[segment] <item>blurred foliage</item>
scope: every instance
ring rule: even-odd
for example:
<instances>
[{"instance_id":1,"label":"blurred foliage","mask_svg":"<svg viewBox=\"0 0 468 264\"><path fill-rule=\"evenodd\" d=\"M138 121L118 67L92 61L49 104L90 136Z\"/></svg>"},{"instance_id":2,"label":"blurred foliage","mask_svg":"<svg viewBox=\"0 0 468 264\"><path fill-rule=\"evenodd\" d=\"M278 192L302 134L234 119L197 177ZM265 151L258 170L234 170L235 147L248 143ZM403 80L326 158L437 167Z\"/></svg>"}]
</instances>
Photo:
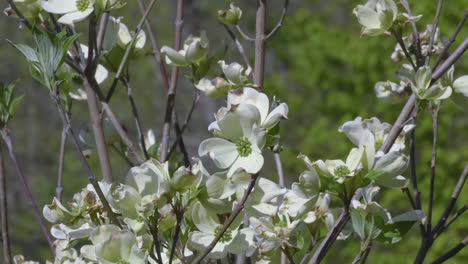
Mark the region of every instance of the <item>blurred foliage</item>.
<instances>
[{"instance_id":1,"label":"blurred foliage","mask_svg":"<svg viewBox=\"0 0 468 264\"><path fill-rule=\"evenodd\" d=\"M266 92L288 103L290 110L289 120L284 122L281 131L284 150L282 154L285 170L289 182L295 181L305 166L296 156L301 152L313 159L328 159L345 158L352 145L337 129L341 124L358 116L368 118L375 116L384 121L393 123L403 105L391 105L377 99L374 93L374 84L378 81L397 80L394 74L400 65L389 59L395 45L393 39L387 36L359 38L360 29L351 12L358 1L335 0L300 0L291 2L292 6L282 30L268 42ZM25 94L24 101L18 109L18 117L11 123L17 152L34 189L39 205L49 203L55 191L58 152L62 125L46 90L28 76L28 66L4 39L25 43L31 40L25 29L17 30L17 20L0 16L0 79L6 84L20 77L18 94ZM467 110L468 100L455 93L454 99L444 103L440 116L440 126L434 219L438 219L468 158L468 136L465 132L468 124ZM25 200L22 191L6 161L9 185L10 218L14 254L23 254L39 260L51 256ZM164 93L158 75L154 73L154 63L147 45L147 56L130 64L131 82L145 128L154 128L158 136L165 106ZM184 35L206 29L213 50L228 45L227 61L242 61L236 49L217 21L216 10L226 8L229 1L187 1ZM429 182L429 163L432 149L432 124L430 114L422 110L417 121L417 163L424 210L427 206ZM408 263L413 260L420 243L417 225L402 242L391 246L378 244L372 249L368 263ZM195 156L198 143L208 135L206 128L217 106L205 98L201 98L201 102L187 131L187 143L191 154ZM174 14L173 1L160 1L151 17L161 46L173 44L172 22ZM65 200L86 185L87 178L76 157L71 145L67 145L65 168ZM468 228L468 222L460 220L438 239L427 260L432 260L460 241ZM466 0L448 1L442 13L440 25L443 36L450 36L466 9ZM338 243L324 263L350 263L358 251L358 243L350 240ZM118 89L112 103L122 121L134 137L136 133L124 89ZM407 198L399 191L385 191L381 201L395 215L410 208ZM432 21L437 1L410 1L414 14L426 14L418 24L421 29ZM178 91L179 119L183 119L192 99L193 87L186 81L182 81ZM240 5L245 12L240 24L249 32L253 32L254 2L240 1ZM86 104L75 104L73 108L73 122L76 129L85 128L88 124ZM139 14L136 3L129 1L128 6L116 12L115 16L123 16L130 29L138 23L132 15ZM128 166L116 152L110 150L116 178L125 176ZM273 28L280 14L282 1L271 1L269 21L269 28ZM468 74L468 61L465 55L457 65L455 76ZM468 253L464 251L447 263L463 263ZM92 153L89 158L92 168L99 169L96 154ZM253 63L253 47L243 40L249 57ZM268 166L265 176L275 178L274 166ZM454 47L468 32L466 25ZM463 193L457 208L468 201ZM216 102L218 106L225 103L221 100ZM110 85L108 81L103 85L106 89ZM86 28L82 22L77 28Z\"/></svg>"},{"instance_id":2,"label":"blurred foliage","mask_svg":"<svg viewBox=\"0 0 468 264\"><path fill-rule=\"evenodd\" d=\"M313 159L344 159L352 146L346 137L338 132L338 127L345 122L359 116L364 118L377 117L382 121L393 123L403 106L402 104L392 105L377 99L374 92L374 84L379 81L389 80L399 82L394 75L400 64L391 61L390 56L395 46L395 41L390 36L370 37L359 37L360 29L351 12L355 4L348 1L336 1L318 10L312 7L317 3L305 3L287 19L285 26L275 41L270 44L276 57L274 71L282 74L269 75L267 92L286 101L290 107L289 120L283 123L282 140L285 150L282 154L284 165L290 180L294 181L304 166L296 156L301 152ZM464 132L467 126L467 99L456 93L450 101L444 103L440 117L439 145L438 152L434 219L437 221L467 160L468 135ZM417 175L421 180L419 188L422 192L423 209L427 209L432 141L432 122L430 113L426 110L421 110L417 120L416 140L417 144ZM375 244L367 263L410 263L420 246L419 229L416 225L411 233L396 245ZM428 262L457 244L466 234L462 231L468 228L466 221L461 220L438 239L427 258ZM443 36L450 37L462 15L467 4L463 1L451 1L443 11L440 26ZM357 243L349 241L339 242L329 256L325 263L349 263L359 250ZM411 208L405 195L399 191L385 191L381 203L388 207L393 215ZM417 25L421 28L432 21L436 5L430 5L425 1L412 1L413 13L426 15ZM466 74L468 69L468 62L465 55L457 65L455 76ZM463 251L447 263L462 263L468 253ZM457 207L462 206L468 199L462 195ZM468 31L464 30L453 47L465 36Z\"/></svg>"}]
</instances>

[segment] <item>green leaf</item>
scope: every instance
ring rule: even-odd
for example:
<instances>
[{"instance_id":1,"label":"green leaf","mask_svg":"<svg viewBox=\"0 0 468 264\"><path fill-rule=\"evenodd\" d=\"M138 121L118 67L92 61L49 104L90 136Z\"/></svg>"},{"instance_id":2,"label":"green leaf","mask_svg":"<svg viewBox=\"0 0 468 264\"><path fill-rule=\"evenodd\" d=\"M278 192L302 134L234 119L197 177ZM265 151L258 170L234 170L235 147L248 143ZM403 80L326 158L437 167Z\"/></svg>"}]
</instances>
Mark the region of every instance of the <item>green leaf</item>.
<instances>
[{"instance_id":1,"label":"green leaf","mask_svg":"<svg viewBox=\"0 0 468 264\"><path fill-rule=\"evenodd\" d=\"M33 61L37 62L38 60L36 52L34 49L26 45L22 44L18 44L8 40L8 42L22 53L26 58L29 62Z\"/></svg>"}]
</instances>

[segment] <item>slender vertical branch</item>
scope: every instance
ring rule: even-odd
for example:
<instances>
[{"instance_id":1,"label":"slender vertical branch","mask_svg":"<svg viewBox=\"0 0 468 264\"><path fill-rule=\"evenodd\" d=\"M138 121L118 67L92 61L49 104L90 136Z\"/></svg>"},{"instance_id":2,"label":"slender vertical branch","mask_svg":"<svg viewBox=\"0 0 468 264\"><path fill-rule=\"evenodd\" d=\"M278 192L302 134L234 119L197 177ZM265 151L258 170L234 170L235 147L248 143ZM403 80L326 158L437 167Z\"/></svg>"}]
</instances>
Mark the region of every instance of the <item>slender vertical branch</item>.
<instances>
[{"instance_id":1,"label":"slender vertical branch","mask_svg":"<svg viewBox=\"0 0 468 264\"><path fill-rule=\"evenodd\" d=\"M126 86L127 91L127 95L129 99L131 105L132 111L133 116L136 124L137 132L139 136L141 148L145 158L147 160L150 158L148 153L143 130L142 126L137 107L136 103L133 96L133 91L128 81L124 81L124 85Z\"/></svg>"},{"instance_id":2,"label":"slender vertical branch","mask_svg":"<svg viewBox=\"0 0 468 264\"><path fill-rule=\"evenodd\" d=\"M162 135L160 148L160 152L159 156L162 161L166 161L167 159L170 135L170 131L172 123L173 110L175 106L175 100L177 84L178 84L179 67L173 65L171 76L170 86L167 95L166 109L164 122L162 131ZM184 7L184 0L177 0L177 8L175 24L175 50L180 50L182 41L182 36Z\"/></svg>"},{"instance_id":3,"label":"slender vertical branch","mask_svg":"<svg viewBox=\"0 0 468 264\"><path fill-rule=\"evenodd\" d=\"M150 19L147 16L145 20L145 25L150 41L152 48L153 53L153 57L157 66L159 66L159 69L162 81L166 92L169 90L169 81L167 72L165 66L164 62L161 55L159 45L154 32L153 28L152 28ZM142 0L137 0L140 10L140 11L143 15L145 12L145 8L144 4Z\"/></svg>"},{"instance_id":4,"label":"slender vertical branch","mask_svg":"<svg viewBox=\"0 0 468 264\"><path fill-rule=\"evenodd\" d=\"M247 55L246 54L243 46L240 42L236 37L234 33L226 24L222 24L225 29L229 35L236 45L237 48L245 64L246 65L251 68L251 65Z\"/></svg>"},{"instance_id":5,"label":"slender vertical branch","mask_svg":"<svg viewBox=\"0 0 468 264\"><path fill-rule=\"evenodd\" d=\"M157 0L152 0L144 13L142 18L140 20L135 30L134 36L132 38L130 42L127 46L123 57L121 61L115 76L114 77L113 82L107 96L106 95L106 100L107 102L111 99L116 87L118 81L121 76L129 58L131 52L138 36L138 34L141 30L145 22L147 17L154 6Z\"/></svg>"},{"instance_id":6,"label":"slender vertical branch","mask_svg":"<svg viewBox=\"0 0 468 264\"><path fill-rule=\"evenodd\" d=\"M50 94L51 98L55 103L59 111L60 117L64 125L67 126L68 135L69 135L71 139L79 159L82 165L85 169L88 174L90 182L94 188L103 206L105 211L106 211L111 222L112 223L120 227L121 227L120 223L111 208L98 182L97 178L95 174L92 170L84 155L80 145L77 137L72 127L70 118L66 113L62 106L58 95Z\"/></svg>"},{"instance_id":7,"label":"slender vertical branch","mask_svg":"<svg viewBox=\"0 0 468 264\"><path fill-rule=\"evenodd\" d=\"M109 11L105 11L102 15L100 20L98 33L96 43L97 41L96 46L97 54L100 54L105 36L109 19L110 13L109 15Z\"/></svg>"},{"instance_id":8,"label":"slender vertical branch","mask_svg":"<svg viewBox=\"0 0 468 264\"><path fill-rule=\"evenodd\" d=\"M40 211L33 194L30 188L28 181L25 176L19 164L15 153L13 148L13 144L11 139L10 132L7 128L2 128L1 133L2 137L7 147L10 158L12 160L15 171L22 184L25 194L33 211L34 215L40 226L42 232L47 241L50 248L55 255L55 251L52 237L51 237L43 219Z\"/></svg>"},{"instance_id":9,"label":"slender vertical branch","mask_svg":"<svg viewBox=\"0 0 468 264\"><path fill-rule=\"evenodd\" d=\"M418 60L417 65L420 66L422 65L423 61L423 59L421 45L420 35L415 21L410 21L411 24L413 29L413 34L415 38L416 42L417 54ZM412 16L412 11L409 4L407 0L402 0L400 3L405 9L409 16Z\"/></svg>"},{"instance_id":10,"label":"slender vertical branch","mask_svg":"<svg viewBox=\"0 0 468 264\"><path fill-rule=\"evenodd\" d=\"M62 197L63 191L63 174L64 168L65 148L68 131L68 127L64 125L62 129L60 147L59 159L58 172L57 182L56 193L56 197L60 202Z\"/></svg>"},{"instance_id":11,"label":"slender vertical branch","mask_svg":"<svg viewBox=\"0 0 468 264\"><path fill-rule=\"evenodd\" d=\"M425 64L425 66L428 66L430 62L432 55L432 51L436 33L438 26L441 13L445 0L439 0L434 21L432 25L432 30L429 45L428 53L426 57Z\"/></svg>"},{"instance_id":12,"label":"slender vertical branch","mask_svg":"<svg viewBox=\"0 0 468 264\"><path fill-rule=\"evenodd\" d=\"M12 259L11 250L10 237L8 221L8 209L7 196L6 187L7 183L4 168L3 153L1 143L0 144L0 212L1 222L2 238L3 252L4 264L12 264Z\"/></svg>"},{"instance_id":13,"label":"slender vertical branch","mask_svg":"<svg viewBox=\"0 0 468 264\"><path fill-rule=\"evenodd\" d=\"M432 227L432 216L434 195L435 181L436 171L437 149L438 127L438 116L439 106L434 106L434 109L432 110L433 132L433 144L431 164L431 171L430 186L429 195L428 216L427 231L431 233Z\"/></svg>"},{"instance_id":14,"label":"slender vertical branch","mask_svg":"<svg viewBox=\"0 0 468 264\"><path fill-rule=\"evenodd\" d=\"M279 152L275 152L273 153L276 167L279 181L279 184L284 187L285 185L285 179L282 162L281 157Z\"/></svg>"},{"instance_id":15,"label":"slender vertical branch","mask_svg":"<svg viewBox=\"0 0 468 264\"><path fill-rule=\"evenodd\" d=\"M173 259L175 255L175 252L180 235L181 227L184 214L184 210L181 206L179 201L176 209L175 207L176 215L176 225L173 239L171 249L170 248L169 264L172 264Z\"/></svg>"},{"instance_id":16,"label":"slender vertical branch","mask_svg":"<svg viewBox=\"0 0 468 264\"><path fill-rule=\"evenodd\" d=\"M266 37L265 32L266 14L266 10L267 0L257 0L257 5L258 5L257 9L256 18L256 27L255 50L255 55L254 78L254 83L263 91L264 74L265 68L265 55Z\"/></svg>"}]
</instances>

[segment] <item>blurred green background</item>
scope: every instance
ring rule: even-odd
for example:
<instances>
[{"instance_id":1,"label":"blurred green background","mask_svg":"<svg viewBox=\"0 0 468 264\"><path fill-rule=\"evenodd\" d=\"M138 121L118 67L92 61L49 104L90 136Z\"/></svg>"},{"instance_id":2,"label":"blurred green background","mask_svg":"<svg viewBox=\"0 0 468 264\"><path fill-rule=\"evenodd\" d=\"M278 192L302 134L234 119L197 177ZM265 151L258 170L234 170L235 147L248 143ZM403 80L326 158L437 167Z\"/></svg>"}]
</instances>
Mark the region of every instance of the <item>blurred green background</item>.
<instances>
[{"instance_id":1,"label":"blurred green background","mask_svg":"<svg viewBox=\"0 0 468 264\"><path fill-rule=\"evenodd\" d=\"M376 99L373 88L376 81L397 80L394 74L400 65L389 59L395 45L391 37L359 37L360 29L351 10L362 1L330 0L293 0L282 31L269 41L266 62L266 93L287 102L290 108L289 120L283 122L281 143L285 146L282 156L289 185L306 168L296 157L300 152L308 155L312 160L345 158L351 146L345 136L336 131L341 124L358 116L365 118L377 116L380 120L393 123L402 108L401 104L392 105ZM25 97L11 126L17 153L41 207L50 202L54 194L58 163L58 152L62 127L56 110L45 89L29 76L26 62L6 40L29 43L30 35L15 19L0 16L0 80L8 83L20 78L19 91ZM440 215L468 158L468 133L467 100L456 94L444 104L440 116L439 153L435 200L435 218ZM24 254L29 258L42 260L51 257L9 161L5 158L7 172L9 212L14 254ZM153 128L159 137L165 105L164 93L159 74L155 72L153 57L148 54L130 63L131 82L145 129ZM186 0L184 36L206 29L212 50L228 46L227 61L242 61L237 50L216 18L216 10L227 7L229 1L199 0ZM432 125L429 112L422 111L417 123L417 163L423 199L423 208L427 208L429 163L431 157ZM411 263L420 244L419 229L415 227L403 241L395 245L376 244L367 263ZM213 119L213 114L225 101L207 99L203 95L185 136L190 155L196 156L198 143L208 136L207 126ZM160 0L150 15L160 45L173 45L173 21L176 1ZM87 184L87 177L69 143L66 149L65 176L65 201ZM426 260L432 260L457 244L468 232L468 223L465 216L438 239ZM442 36L450 36L468 6L466 0L448 0L442 12L440 25ZM111 104L121 121L136 141L135 128L125 91L120 86ZM336 244L325 263L350 263L358 251L359 243L349 240ZM411 209L406 197L398 190L391 191L384 190L381 201L394 214ZM414 14L425 14L418 24L421 30L433 20L437 1L410 1ZM194 87L186 80L179 84L176 104L182 121L193 97ZM255 1L234 1L245 10L241 25L248 33L254 30ZM113 16L124 16L124 22L133 29L141 16L134 1L128 1L127 7L115 12ZM76 103L73 109L74 129L84 129L88 124L88 113L85 103ZM114 177L123 178L129 167L115 151L111 151ZM283 0L269 0L268 28L273 28L280 14ZM466 56L460 59L454 76L468 74L468 61ZM265 177L276 178L271 153L267 153L269 165L265 166ZM466 263L468 251L463 251L446 263ZM254 49L252 43L242 41L252 62ZM96 155L91 154L89 159L95 170L99 168ZM468 26L465 26L454 46L468 34ZM467 202L467 195L462 194L456 208ZM109 81L102 86L108 89Z\"/></svg>"}]
</instances>

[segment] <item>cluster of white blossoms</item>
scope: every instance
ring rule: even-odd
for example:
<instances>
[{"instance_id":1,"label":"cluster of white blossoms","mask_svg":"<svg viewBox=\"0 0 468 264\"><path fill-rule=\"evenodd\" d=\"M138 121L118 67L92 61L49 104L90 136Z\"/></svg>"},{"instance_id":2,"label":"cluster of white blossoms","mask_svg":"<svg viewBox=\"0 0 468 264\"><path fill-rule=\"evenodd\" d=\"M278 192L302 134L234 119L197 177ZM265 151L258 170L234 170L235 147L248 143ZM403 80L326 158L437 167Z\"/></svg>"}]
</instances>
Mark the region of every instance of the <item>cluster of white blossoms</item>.
<instances>
[{"instance_id":1,"label":"cluster of white blossoms","mask_svg":"<svg viewBox=\"0 0 468 264\"><path fill-rule=\"evenodd\" d=\"M227 105L216 112L215 119L207 128L214 136L201 142L193 166L187 167L151 159L131 169L121 182L99 183L111 211L99 197L95 189L90 184L66 204L54 198L51 204L43 207L43 215L52 224L51 233L55 239L56 254L53 263L91 264L190 263L215 240L220 239L206 257L218 259L242 253L260 263L276 263L282 253L293 255L303 254L313 241L318 241L332 228L339 214L349 209L352 222L338 237L343 240L353 236L365 241L378 240L387 243L395 243L404 235L412 224L424 217L420 211L413 211L394 217L374 199L381 188L405 188L409 182L403 175L409 160L405 152L405 135L414 127L408 124L387 153L380 150L390 132L391 125L375 118L365 119L359 117L342 125L339 129L354 145L344 159L311 161L306 155L299 155L307 167L288 188L269 179L274 175L263 175L264 154L271 145L267 136L278 136L278 123L288 118L289 109L286 103L271 102L266 94L258 90L251 80L251 69L238 63L217 62L221 69L220 77L208 78L209 45L205 34L198 37L190 36L179 51L166 46L160 50L168 64L189 69L192 73L191 80L197 88L210 97L226 97ZM452 70L440 82L432 83L430 68L422 68L416 72L404 71L401 78L405 88L389 82L376 86L381 98L396 97L407 87L416 93L420 99L432 100L447 98L453 89L468 95L468 76L452 81ZM371 0L365 5L357 7L355 12L364 28L362 34L377 35L390 30L399 13L393 0ZM94 8L109 8L117 4L112 0L95 2L90 0L42 0L41 5L45 11L63 15L58 21L67 24L78 22L90 14ZM104 54L121 59L118 55L136 37L135 50L141 49L145 42L144 32L134 36L119 19L110 16L107 35L103 42ZM231 5L231 9L218 13L223 23L236 25L243 12ZM207 156L219 170L213 173L206 170L200 158ZM224 224L236 208L244 208L228 227ZM150 130L145 139L149 149L157 144ZM15 264L36 263L25 261L22 256L15 256ZM97 82L106 80L98 65Z\"/></svg>"}]
</instances>

